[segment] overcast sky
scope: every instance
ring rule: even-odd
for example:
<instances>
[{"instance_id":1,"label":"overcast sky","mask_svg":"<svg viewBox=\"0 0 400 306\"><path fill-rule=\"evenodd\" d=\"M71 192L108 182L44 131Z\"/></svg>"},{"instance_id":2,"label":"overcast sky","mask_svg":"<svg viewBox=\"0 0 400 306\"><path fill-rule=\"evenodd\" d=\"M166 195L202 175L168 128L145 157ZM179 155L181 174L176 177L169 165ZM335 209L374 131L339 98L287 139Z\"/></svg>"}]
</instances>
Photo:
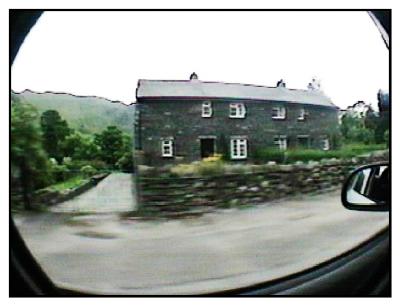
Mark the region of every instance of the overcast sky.
<instances>
[{"instance_id":1,"label":"overcast sky","mask_svg":"<svg viewBox=\"0 0 400 306\"><path fill-rule=\"evenodd\" d=\"M26 39L12 67L12 89L16 91L26 90L66 92L78 95L94 95L130 103L135 101L135 91L138 79L187 79L194 70L201 80L233 82L272 86L281 78L285 79L287 87L304 89L313 77L320 78L322 89L342 109L361 99L376 106L378 90L389 88L389 52L372 20L366 12L45 12Z\"/></svg>"}]
</instances>

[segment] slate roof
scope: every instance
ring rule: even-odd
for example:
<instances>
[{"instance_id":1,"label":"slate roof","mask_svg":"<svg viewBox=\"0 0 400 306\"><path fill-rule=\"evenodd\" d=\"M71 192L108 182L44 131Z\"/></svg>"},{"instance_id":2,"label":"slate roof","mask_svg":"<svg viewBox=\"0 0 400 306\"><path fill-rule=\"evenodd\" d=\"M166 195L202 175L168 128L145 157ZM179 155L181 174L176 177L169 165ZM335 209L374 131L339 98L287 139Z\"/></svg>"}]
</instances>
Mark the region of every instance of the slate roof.
<instances>
[{"instance_id":1,"label":"slate roof","mask_svg":"<svg viewBox=\"0 0 400 306\"><path fill-rule=\"evenodd\" d=\"M283 101L292 103L296 103L318 105L338 108L322 91L316 91L293 89L282 87L269 87L254 85L234 83L210 82L206 82L198 80L171 81L165 80L147 80L141 79L138 83L136 94L137 99L144 98L231 98L256 100L277 101Z\"/></svg>"}]
</instances>

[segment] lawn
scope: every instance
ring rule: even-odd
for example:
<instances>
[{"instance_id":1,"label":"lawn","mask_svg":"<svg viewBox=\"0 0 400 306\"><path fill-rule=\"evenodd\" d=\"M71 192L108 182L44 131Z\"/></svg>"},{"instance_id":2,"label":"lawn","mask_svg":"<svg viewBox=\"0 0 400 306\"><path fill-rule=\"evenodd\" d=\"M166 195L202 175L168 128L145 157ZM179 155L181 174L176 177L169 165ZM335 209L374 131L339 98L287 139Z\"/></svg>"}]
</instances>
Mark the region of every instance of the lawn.
<instances>
[{"instance_id":1,"label":"lawn","mask_svg":"<svg viewBox=\"0 0 400 306\"><path fill-rule=\"evenodd\" d=\"M60 192L68 189L72 189L80 186L88 182L89 181L88 178L85 177L81 175L78 175L67 180L50 186L46 188L46 189L54 191L58 191Z\"/></svg>"}]
</instances>

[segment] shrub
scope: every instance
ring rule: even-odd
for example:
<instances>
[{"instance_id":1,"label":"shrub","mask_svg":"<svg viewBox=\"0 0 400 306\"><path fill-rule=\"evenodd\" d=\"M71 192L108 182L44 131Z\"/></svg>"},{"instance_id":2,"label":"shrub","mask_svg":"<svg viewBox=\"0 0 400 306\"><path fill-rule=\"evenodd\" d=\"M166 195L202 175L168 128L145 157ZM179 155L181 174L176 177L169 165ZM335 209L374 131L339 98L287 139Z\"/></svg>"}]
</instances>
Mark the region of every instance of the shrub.
<instances>
[{"instance_id":1,"label":"shrub","mask_svg":"<svg viewBox=\"0 0 400 306\"><path fill-rule=\"evenodd\" d=\"M61 182L66 180L72 177L73 176L73 172L69 170L67 166L65 165L53 165L52 164L51 171L56 182Z\"/></svg>"},{"instance_id":2,"label":"shrub","mask_svg":"<svg viewBox=\"0 0 400 306\"><path fill-rule=\"evenodd\" d=\"M191 176L195 174L196 172L194 163L190 164L179 164L175 166L171 167L170 172L179 176Z\"/></svg>"},{"instance_id":3,"label":"shrub","mask_svg":"<svg viewBox=\"0 0 400 306\"><path fill-rule=\"evenodd\" d=\"M117 162L116 165L118 169L124 172L133 172L133 165L134 167L133 161L133 157L131 152L127 152L129 153L125 153Z\"/></svg>"},{"instance_id":4,"label":"shrub","mask_svg":"<svg viewBox=\"0 0 400 306\"><path fill-rule=\"evenodd\" d=\"M295 150L291 150L287 152L287 160L288 162L292 162L301 161L306 162L312 160L316 160L314 161L320 160L325 158L329 158L333 157L332 151L324 151L316 149L308 149L300 150L302 149L297 149Z\"/></svg>"},{"instance_id":5,"label":"shrub","mask_svg":"<svg viewBox=\"0 0 400 306\"><path fill-rule=\"evenodd\" d=\"M260 149L256 151L254 155L254 159L259 162L263 162L264 163L270 161L274 161L277 163L283 163L285 160L285 152L281 150L274 148L268 148L264 149Z\"/></svg>"},{"instance_id":6,"label":"shrub","mask_svg":"<svg viewBox=\"0 0 400 306\"><path fill-rule=\"evenodd\" d=\"M224 172L224 165L222 161L218 160L216 161L203 161L198 164L196 168L196 172L200 175L206 175L204 176L211 175L216 175L223 174Z\"/></svg>"},{"instance_id":7,"label":"shrub","mask_svg":"<svg viewBox=\"0 0 400 306\"><path fill-rule=\"evenodd\" d=\"M80 170L81 173L86 177L90 177L94 175L95 173L96 175L97 170L93 167L89 165L85 165L87 166L83 166Z\"/></svg>"},{"instance_id":8,"label":"shrub","mask_svg":"<svg viewBox=\"0 0 400 306\"><path fill-rule=\"evenodd\" d=\"M180 176L185 176L202 175L200 176L216 175L224 173L224 163L222 160L222 155L216 155L211 157L206 158L198 162L194 162L190 164L179 164L170 168L170 173Z\"/></svg>"}]
</instances>

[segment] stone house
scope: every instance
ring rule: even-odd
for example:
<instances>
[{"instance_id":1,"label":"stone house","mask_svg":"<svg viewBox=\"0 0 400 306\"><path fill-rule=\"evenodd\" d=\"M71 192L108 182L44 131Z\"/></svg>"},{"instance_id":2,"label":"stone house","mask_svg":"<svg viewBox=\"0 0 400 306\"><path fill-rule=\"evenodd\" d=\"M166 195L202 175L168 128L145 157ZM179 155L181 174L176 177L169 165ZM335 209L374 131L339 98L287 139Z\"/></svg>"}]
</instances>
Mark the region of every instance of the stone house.
<instances>
[{"instance_id":1,"label":"stone house","mask_svg":"<svg viewBox=\"0 0 400 306\"><path fill-rule=\"evenodd\" d=\"M217 154L223 154L233 161L242 161L251 160L259 149L276 148L282 150L299 147L306 148L318 148L322 150L328 150L332 148L334 138L338 131L338 109L320 89L318 84L310 83L307 90L289 89L281 79L275 87L201 81L193 73L189 80L179 81L157 80L139 80L136 92L136 123L135 130L137 149L143 152L145 165L162 165L166 163L190 162Z\"/></svg>"}]
</instances>

